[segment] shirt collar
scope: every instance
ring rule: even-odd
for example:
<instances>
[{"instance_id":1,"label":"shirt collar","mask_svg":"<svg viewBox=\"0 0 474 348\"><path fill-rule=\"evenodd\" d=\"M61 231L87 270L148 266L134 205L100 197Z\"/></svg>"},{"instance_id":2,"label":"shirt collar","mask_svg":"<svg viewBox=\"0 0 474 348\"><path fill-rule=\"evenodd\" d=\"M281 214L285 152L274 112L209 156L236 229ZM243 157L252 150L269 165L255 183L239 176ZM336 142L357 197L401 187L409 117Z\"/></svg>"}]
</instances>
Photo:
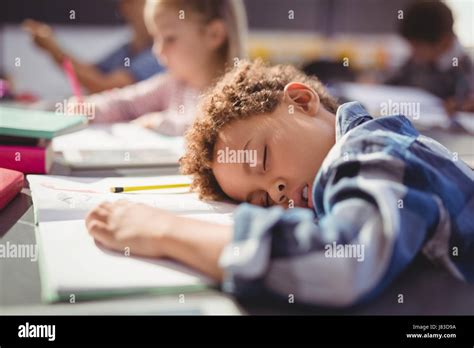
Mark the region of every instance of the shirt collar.
<instances>
[{"instance_id":1,"label":"shirt collar","mask_svg":"<svg viewBox=\"0 0 474 348\"><path fill-rule=\"evenodd\" d=\"M367 111L360 102L349 102L343 104L338 107L336 114L336 142L349 131L359 125L363 123L372 119L372 118Z\"/></svg>"}]
</instances>

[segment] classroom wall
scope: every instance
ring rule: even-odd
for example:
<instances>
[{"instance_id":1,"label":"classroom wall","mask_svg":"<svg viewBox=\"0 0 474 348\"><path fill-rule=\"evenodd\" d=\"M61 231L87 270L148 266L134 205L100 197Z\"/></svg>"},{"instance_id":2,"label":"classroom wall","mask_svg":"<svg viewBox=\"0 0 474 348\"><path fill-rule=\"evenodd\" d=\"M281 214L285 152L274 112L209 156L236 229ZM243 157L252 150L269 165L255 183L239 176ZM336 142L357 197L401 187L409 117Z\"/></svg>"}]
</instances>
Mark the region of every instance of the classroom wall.
<instances>
[{"instance_id":1,"label":"classroom wall","mask_svg":"<svg viewBox=\"0 0 474 348\"><path fill-rule=\"evenodd\" d=\"M29 17L51 23L60 43L65 49L84 61L94 62L127 40L128 32L116 10L116 0L2 0L2 11L0 11L0 69L10 75L15 83L15 89L19 91L30 92L46 99L61 99L71 94L70 88L64 75L45 54L31 44L30 38L22 31L18 24L24 19ZM372 30L384 32L393 30L390 23L376 18L381 13L392 16L391 8L408 0L396 0L387 5L387 1L367 0L245 0L250 28L257 31L274 30L296 32L307 32L324 34L347 30L353 33ZM362 13L369 15L375 11L380 13L369 22L356 19ZM294 11L295 20L288 20L288 10ZM22 59L20 67L14 66L14 60L19 57ZM75 20L69 20L69 14L72 8L75 12ZM350 11L344 9L349 5Z\"/></svg>"},{"instance_id":2,"label":"classroom wall","mask_svg":"<svg viewBox=\"0 0 474 348\"><path fill-rule=\"evenodd\" d=\"M250 28L259 29L300 30L314 31L325 35L332 35L338 33L367 33L371 32L384 33L392 33L396 31L396 15L398 11L414 0L392 0L388 1L380 0L244 0L247 9ZM294 10L294 20L287 19L289 10Z\"/></svg>"},{"instance_id":3,"label":"classroom wall","mask_svg":"<svg viewBox=\"0 0 474 348\"><path fill-rule=\"evenodd\" d=\"M394 32L396 23L395 18L398 9L403 9L411 0L392 0L388 1L380 0L244 0L248 15L250 28L261 29L300 30L316 31L327 35L343 32L374 32L385 33ZM0 22L17 23L28 17L33 17L51 23L61 24L70 23L68 16L70 10L74 9L76 18L73 23L79 25L102 25L106 26L123 23L115 9L117 0L2 0L2 7L6 10L0 12ZM295 15L294 20L288 20L288 13L291 9Z\"/></svg>"},{"instance_id":4,"label":"classroom wall","mask_svg":"<svg viewBox=\"0 0 474 348\"><path fill-rule=\"evenodd\" d=\"M74 23L81 25L102 25L106 26L124 23L115 9L117 0L1 0L2 11L0 11L0 22L9 23L17 23L29 17L45 21L54 24L61 24L70 23L68 16L71 9L75 10L75 18Z\"/></svg>"},{"instance_id":5,"label":"classroom wall","mask_svg":"<svg viewBox=\"0 0 474 348\"><path fill-rule=\"evenodd\" d=\"M384 54L390 58L386 65L392 69L402 62L407 53L404 43L395 33L397 11L413 0L245 0L251 32L249 45L251 49L251 56L267 56L272 61L298 64L315 59L333 59L340 56L349 56L356 65L374 65L374 57L380 56L378 46L388 49ZM11 76L17 91L30 92L46 99L61 99L71 94L69 85L64 75L46 55L32 45L29 37L21 29L18 24L26 18L30 17L51 23L62 46L68 51L87 62L95 62L113 49L127 41L129 33L115 9L117 0L1 0L0 21L0 72L5 72ZM17 57L23 58L21 67L14 66L14 62ZM75 10L75 21L69 20L68 15L71 9ZM290 20L287 13L294 10L294 19ZM350 53L358 49L357 56L353 58ZM324 42L317 38L326 38ZM473 47L470 54L474 56ZM361 40L368 45L362 45Z\"/></svg>"}]
</instances>

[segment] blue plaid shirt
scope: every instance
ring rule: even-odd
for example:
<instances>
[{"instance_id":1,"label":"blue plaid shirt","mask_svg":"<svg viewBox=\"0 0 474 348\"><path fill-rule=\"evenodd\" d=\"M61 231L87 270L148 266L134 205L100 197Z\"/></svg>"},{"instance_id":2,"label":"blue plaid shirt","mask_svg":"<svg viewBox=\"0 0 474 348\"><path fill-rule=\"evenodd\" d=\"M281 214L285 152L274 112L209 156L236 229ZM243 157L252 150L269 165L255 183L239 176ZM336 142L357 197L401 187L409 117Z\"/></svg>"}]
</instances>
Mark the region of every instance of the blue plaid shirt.
<instances>
[{"instance_id":1,"label":"blue plaid shirt","mask_svg":"<svg viewBox=\"0 0 474 348\"><path fill-rule=\"evenodd\" d=\"M357 101L340 105L336 115L336 143L326 157L314 181L312 194L315 210L298 208L284 210L280 206L267 209L243 203L236 212L233 241L223 251L219 262L225 271L224 290L242 297L262 294L270 292L296 302L332 306L346 306L371 299L387 286L421 252L434 262L443 266L458 279L474 281L474 172L454 154L437 142L418 133L407 118L399 115L373 119Z\"/></svg>"}]
</instances>

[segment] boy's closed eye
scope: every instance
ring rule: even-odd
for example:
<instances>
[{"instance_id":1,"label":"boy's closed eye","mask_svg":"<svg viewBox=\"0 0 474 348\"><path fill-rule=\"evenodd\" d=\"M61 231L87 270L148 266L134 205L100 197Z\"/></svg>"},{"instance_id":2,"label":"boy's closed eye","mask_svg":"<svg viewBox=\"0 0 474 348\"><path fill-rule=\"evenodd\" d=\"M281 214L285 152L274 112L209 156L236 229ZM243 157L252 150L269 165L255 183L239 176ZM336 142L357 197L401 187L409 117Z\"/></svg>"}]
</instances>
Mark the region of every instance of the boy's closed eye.
<instances>
[{"instance_id":1,"label":"boy's closed eye","mask_svg":"<svg viewBox=\"0 0 474 348\"><path fill-rule=\"evenodd\" d=\"M263 167L263 171L265 172L267 168L266 164L267 160L267 145L264 146L263 157L262 165Z\"/></svg>"},{"instance_id":2,"label":"boy's closed eye","mask_svg":"<svg viewBox=\"0 0 474 348\"><path fill-rule=\"evenodd\" d=\"M252 204L264 207L270 207L276 204L275 203L271 196L269 192L265 190L255 190L246 201ZM268 174L270 169L269 152L270 154L269 145L264 142L262 147L261 154L261 161L259 161L258 174L263 175ZM250 169L251 165L247 164ZM248 150L251 151L256 151L254 150Z\"/></svg>"},{"instance_id":3,"label":"boy's closed eye","mask_svg":"<svg viewBox=\"0 0 474 348\"><path fill-rule=\"evenodd\" d=\"M264 146L263 157L262 165L263 167L263 171L264 173L267 172L268 168L267 161L268 155L267 157L268 151L268 146L266 145ZM273 202L268 192L264 192L264 197L262 206L267 207L269 207L273 205Z\"/></svg>"}]
</instances>

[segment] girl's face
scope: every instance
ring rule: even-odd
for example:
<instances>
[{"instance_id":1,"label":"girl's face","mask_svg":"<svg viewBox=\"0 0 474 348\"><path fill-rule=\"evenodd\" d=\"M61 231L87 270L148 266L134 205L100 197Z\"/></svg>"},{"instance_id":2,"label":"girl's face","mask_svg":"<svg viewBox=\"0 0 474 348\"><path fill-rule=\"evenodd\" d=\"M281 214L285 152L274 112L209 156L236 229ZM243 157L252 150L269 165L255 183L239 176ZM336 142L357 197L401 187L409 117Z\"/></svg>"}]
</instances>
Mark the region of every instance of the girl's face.
<instances>
[{"instance_id":1,"label":"girl's face","mask_svg":"<svg viewBox=\"0 0 474 348\"><path fill-rule=\"evenodd\" d=\"M166 67L171 74L177 78L187 80L191 79L194 75L198 74L203 67L207 68L212 60L218 49L225 41L226 35L222 31L223 25L214 23L206 24L200 20L200 16L187 12L184 13L184 18L180 19L180 11L169 8L159 8L154 10L154 14L145 14L147 27L154 40L153 52L161 64Z\"/></svg>"}]
</instances>

